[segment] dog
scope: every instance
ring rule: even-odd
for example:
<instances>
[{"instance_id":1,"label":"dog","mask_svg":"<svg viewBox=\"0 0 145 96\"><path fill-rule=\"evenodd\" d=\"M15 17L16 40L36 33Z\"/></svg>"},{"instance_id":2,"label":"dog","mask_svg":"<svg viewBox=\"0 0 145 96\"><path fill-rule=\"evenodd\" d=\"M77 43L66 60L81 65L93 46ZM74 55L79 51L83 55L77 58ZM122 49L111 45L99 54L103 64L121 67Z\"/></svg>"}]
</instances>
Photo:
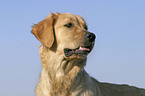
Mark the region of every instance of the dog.
<instances>
[{"instance_id":1,"label":"dog","mask_svg":"<svg viewBox=\"0 0 145 96\"><path fill-rule=\"evenodd\" d=\"M132 87L134 86L122 85L112 84L106 83L102 83L89 76L89 74L85 71L84 67L86 64L87 56L91 51L93 48L96 36L91 32L87 31L87 26L85 21L81 16L75 15L68 13L51 13L48 17L33 26L31 33L35 35L35 36L42 44L41 49L40 47L39 53L41 58L42 66L42 71L40 77L40 79L35 91L37 96L145 96L145 90L140 88Z\"/></svg>"}]
</instances>

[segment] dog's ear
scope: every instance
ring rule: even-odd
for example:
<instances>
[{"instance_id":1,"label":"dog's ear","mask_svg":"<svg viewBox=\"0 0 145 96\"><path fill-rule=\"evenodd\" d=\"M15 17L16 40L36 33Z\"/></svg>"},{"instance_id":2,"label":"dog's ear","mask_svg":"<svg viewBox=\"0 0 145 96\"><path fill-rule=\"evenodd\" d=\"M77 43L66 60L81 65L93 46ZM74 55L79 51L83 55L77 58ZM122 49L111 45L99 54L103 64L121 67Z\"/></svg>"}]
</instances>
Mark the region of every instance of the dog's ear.
<instances>
[{"instance_id":1,"label":"dog's ear","mask_svg":"<svg viewBox=\"0 0 145 96\"><path fill-rule=\"evenodd\" d=\"M50 16L49 16L43 20L39 22L39 23L34 25L31 32L33 33L31 34L34 34L37 39L44 45L49 48L51 48L52 44L53 46L54 40L54 23L56 20L58 14L55 14L51 13Z\"/></svg>"}]
</instances>

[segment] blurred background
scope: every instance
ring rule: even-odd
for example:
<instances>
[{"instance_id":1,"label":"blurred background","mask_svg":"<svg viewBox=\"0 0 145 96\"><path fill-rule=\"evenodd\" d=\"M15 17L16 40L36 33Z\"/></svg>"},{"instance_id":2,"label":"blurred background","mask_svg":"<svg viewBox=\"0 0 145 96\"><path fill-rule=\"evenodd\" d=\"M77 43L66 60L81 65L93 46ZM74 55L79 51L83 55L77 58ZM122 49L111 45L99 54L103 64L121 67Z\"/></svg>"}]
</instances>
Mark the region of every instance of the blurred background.
<instances>
[{"instance_id":1,"label":"blurred background","mask_svg":"<svg viewBox=\"0 0 145 96\"><path fill-rule=\"evenodd\" d=\"M0 96L35 96L34 90L39 80L39 76L42 69L41 66L40 57L38 52L39 48L38 46L40 43L31 33L32 26L42 20L52 12L57 12L64 13L68 12L82 16L86 21L88 26L88 30L95 33L97 37L95 44L94 50L89 54L86 67L85 68L90 75L94 77L98 80L102 82L107 82L119 84L128 84L132 86L136 86L141 88L145 88L145 0L90 0L86 1L82 0L23 0L1 0L0 3Z\"/></svg>"}]
</instances>

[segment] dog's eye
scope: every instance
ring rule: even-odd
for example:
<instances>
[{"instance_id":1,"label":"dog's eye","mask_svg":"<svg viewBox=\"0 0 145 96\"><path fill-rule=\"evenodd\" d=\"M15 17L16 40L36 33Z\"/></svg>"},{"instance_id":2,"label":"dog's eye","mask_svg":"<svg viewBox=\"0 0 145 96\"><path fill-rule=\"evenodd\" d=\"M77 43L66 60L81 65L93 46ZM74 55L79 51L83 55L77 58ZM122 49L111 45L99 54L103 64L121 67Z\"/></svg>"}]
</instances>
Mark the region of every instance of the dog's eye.
<instances>
[{"instance_id":1,"label":"dog's eye","mask_svg":"<svg viewBox=\"0 0 145 96\"><path fill-rule=\"evenodd\" d=\"M68 23L63 26L70 28L74 25L70 22Z\"/></svg>"}]
</instances>

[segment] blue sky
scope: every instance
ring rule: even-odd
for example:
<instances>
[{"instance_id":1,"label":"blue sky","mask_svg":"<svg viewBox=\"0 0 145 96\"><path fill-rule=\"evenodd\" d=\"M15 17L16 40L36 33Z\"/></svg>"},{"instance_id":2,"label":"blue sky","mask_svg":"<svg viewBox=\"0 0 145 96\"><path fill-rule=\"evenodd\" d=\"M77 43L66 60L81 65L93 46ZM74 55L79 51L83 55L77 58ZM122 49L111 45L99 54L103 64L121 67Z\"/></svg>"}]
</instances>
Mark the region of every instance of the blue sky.
<instances>
[{"instance_id":1,"label":"blue sky","mask_svg":"<svg viewBox=\"0 0 145 96\"><path fill-rule=\"evenodd\" d=\"M1 0L0 5L0 54L0 96L35 96L34 90L38 82L41 69L41 65L40 58L38 53L39 47L37 47L40 43L31 33L31 26L36 23L48 16L49 12L58 12L62 13L69 12L74 14L81 15L86 21L88 25L89 31L93 32L97 35L97 39L95 45L94 50L89 54L87 64L85 68L89 74L95 78L100 81L121 84L126 84L133 85L139 87L145 88L145 0L90 0L86 1L82 0L45 0Z\"/></svg>"}]
</instances>

